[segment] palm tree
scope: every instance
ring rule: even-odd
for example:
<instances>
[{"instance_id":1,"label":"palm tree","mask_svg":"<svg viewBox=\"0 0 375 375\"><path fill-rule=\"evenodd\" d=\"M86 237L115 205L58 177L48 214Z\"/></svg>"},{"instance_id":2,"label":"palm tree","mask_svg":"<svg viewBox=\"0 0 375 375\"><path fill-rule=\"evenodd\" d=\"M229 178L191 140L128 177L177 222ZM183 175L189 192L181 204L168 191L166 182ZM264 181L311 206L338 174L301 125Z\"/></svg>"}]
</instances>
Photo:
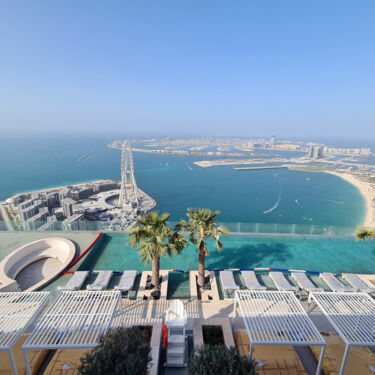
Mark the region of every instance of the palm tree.
<instances>
[{"instance_id":1,"label":"palm tree","mask_svg":"<svg viewBox=\"0 0 375 375\"><path fill-rule=\"evenodd\" d=\"M204 287L205 283L205 256L208 255L207 247L206 243L207 239L215 239L215 246L221 253L223 246L219 236L228 234L228 230L226 227L217 225L216 218L221 212L217 211L213 212L209 209L195 209L189 208L187 213L188 221L182 220L176 226L176 230L183 229L189 233L190 242L197 245L197 250L199 254L198 285L200 287Z\"/></svg>"},{"instance_id":2,"label":"palm tree","mask_svg":"<svg viewBox=\"0 0 375 375\"><path fill-rule=\"evenodd\" d=\"M359 228L358 228L355 235L357 240L358 241L371 239L375 239L375 229Z\"/></svg>"},{"instance_id":3,"label":"palm tree","mask_svg":"<svg viewBox=\"0 0 375 375\"><path fill-rule=\"evenodd\" d=\"M138 249L141 259L141 261L147 265L152 262L152 283L154 287L159 288L160 284L159 276L160 264L160 257L164 255L172 256L175 254L180 254L182 250L186 247L187 243L186 239L181 235L177 229L173 231L166 223L170 216L168 213L162 214L160 217L158 212L153 212L145 215L137 220L137 226L129 230L129 234L130 240L129 245L134 248L138 244Z\"/></svg>"}]
</instances>

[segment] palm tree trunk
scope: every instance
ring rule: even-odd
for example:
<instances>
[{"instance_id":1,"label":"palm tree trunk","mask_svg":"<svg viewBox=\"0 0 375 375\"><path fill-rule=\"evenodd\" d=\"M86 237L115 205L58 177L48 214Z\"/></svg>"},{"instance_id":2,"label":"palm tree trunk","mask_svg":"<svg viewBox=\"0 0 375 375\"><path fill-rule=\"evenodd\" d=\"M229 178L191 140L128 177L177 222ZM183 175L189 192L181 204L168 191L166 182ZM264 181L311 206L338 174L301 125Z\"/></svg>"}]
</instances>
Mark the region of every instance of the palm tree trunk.
<instances>
[{"instance_id":1,"label":"palm tree trunk","mask_svg":"<svg viewBox=\"0 0 375 375\"><path fill-rule=\"evenodd\" d=\"M198 279L198 286L200 287L204 287L205 283L205 252L203 251L199 251L199 260Z\"/></svg>"},{"instance_id":2,"label":"palm tree trunk","mask_svg":"<svg viewBox=\"0 0 375 375\"><path fill-rule=\"evenodd\" d=\"M159 274L160 264L160 257L156 256L153 256L152 261L152 283L155 288L159 288L160 284L160 278Z\"/></svg>"}]
</instances>

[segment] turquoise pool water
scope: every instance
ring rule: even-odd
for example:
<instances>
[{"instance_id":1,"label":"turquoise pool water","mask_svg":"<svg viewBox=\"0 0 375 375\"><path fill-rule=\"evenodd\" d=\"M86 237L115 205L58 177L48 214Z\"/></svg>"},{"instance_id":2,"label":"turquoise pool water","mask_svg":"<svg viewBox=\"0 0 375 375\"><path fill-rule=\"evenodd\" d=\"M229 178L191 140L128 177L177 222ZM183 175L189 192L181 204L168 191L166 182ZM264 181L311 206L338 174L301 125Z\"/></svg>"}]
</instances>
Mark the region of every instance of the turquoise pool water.
<instances>
[{"instance_id":1,"label":"turquoise pool water","mask_svg":"<svg viewBox=\"0 0 375 375\"><path fill-rule=\"evenodd\" d=\"M190 291L189 274L185 272L184 273L176 272L169 272L168 278L168 282L167 299L186 299L190 297Z\"/></svg>"},{"instance_id":2,"label":"turquoise pool water","mask_svg":"<svg viewBox=\"0 0 375 375\"><path fill-rule=\"evenodd\" d=\"M367 273L375 273L375 241L360 243L351 238L317 237L269 236L257 236L234 235L223 238L224 250L220 254L211 244L209 248L209 254L206 258L206 269L266 267L312 270L339 273L344 272ZM91 251L81 266L80 270L107 270L122 271L126 269L135 269L139 271L151 269L151 265L147 267L141 263L136 249L132 249L127 245L128 239L126 235L118 234L106 234ZM198 257L194 246L189 246L178 256L171 258L165 257L161 258L161 269L181 269L185 271L198 268Z\"/></svg>"}]
</instances>

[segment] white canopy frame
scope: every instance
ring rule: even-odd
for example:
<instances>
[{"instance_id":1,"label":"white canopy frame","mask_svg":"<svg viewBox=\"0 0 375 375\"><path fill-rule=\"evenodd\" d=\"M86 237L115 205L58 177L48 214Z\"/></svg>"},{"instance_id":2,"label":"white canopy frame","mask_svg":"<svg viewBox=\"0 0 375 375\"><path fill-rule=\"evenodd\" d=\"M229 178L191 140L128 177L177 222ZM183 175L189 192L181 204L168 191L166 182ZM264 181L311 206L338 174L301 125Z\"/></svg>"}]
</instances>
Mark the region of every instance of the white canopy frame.
<instances>
[{"instance_id":1,"label":"white canopy frame","mask_svg":"<svg viewBox=\"0 0 375 375\"><path fill-rule=\"evenodd\" d=\"M9 358L11 365L13 375L17 375L17 370L13 353L13 347L29 325L40 313L43 308L50 299L50 292L0 292L0 351L8 351Z\"/></svg>"},{"instance_id":2,"label":"white canopy frame","mask_svg":"<svg viewBox=\"0 0 375 375\"><path fill-rule=\"evenodd\" d=\"M326 344L320 333L297 299L293 292L289 291L255 291L242 290L235 291L234 306L233 313L236 317L237 305L239 306L250 341L250 348L249 357L252 358L254 345L265 345L306 346L321 346L322 348L317 368L316 375L320 374L324 356Z\"/></svg>"},{"instance_id":3,"label":"white canopy frame","mask_svg":"<svg viewBox=\"0 0 375 375\"><path fill-rule=\"evenodd\" d=\"M355 346L375 347L375 302L368 294L364 293L330 292L312 292L309 296L308 302L314 301L346 344L339 374L343 375L348 357L350 347Z\"/></svg>"},{"instance_id":4,"label":"white canopy frame","mask_svg":"<svg viewBox=\"0 0 375 375\"><path fill-rule=\"evenodd\" d=\"M28 375L31 375L31 371L28 361L27 350L54 349L72 349L85 348L90 349L97 346L99 337L106 334L110 327L122 294L118 291L62 291L34 329L22 348L24 358Z\"/></svg>"}]
</instances>

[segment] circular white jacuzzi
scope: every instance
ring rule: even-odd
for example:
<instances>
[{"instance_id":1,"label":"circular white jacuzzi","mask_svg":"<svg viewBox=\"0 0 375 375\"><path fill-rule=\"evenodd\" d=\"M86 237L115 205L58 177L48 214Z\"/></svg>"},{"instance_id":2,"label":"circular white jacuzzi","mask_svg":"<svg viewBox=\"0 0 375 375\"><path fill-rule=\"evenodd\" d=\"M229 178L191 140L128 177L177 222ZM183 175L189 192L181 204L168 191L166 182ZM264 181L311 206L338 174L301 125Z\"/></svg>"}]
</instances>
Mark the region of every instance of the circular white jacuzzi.
<instances>
[{"instance_id":1,"label":"circular white jacuzzi","mask_svg":"<svg viewBox=\"0 0 375 375\"><path fill-rule=\"evenodd\" d=\"M45 238L24 245L15 250L3 259L0 263L0 291L16 291L25 290L29 291L34 290L49 282L65 269L72 261L75 255L76 248L73 242L67 239L61 238Z\"/></svg>"}]
</instances>

